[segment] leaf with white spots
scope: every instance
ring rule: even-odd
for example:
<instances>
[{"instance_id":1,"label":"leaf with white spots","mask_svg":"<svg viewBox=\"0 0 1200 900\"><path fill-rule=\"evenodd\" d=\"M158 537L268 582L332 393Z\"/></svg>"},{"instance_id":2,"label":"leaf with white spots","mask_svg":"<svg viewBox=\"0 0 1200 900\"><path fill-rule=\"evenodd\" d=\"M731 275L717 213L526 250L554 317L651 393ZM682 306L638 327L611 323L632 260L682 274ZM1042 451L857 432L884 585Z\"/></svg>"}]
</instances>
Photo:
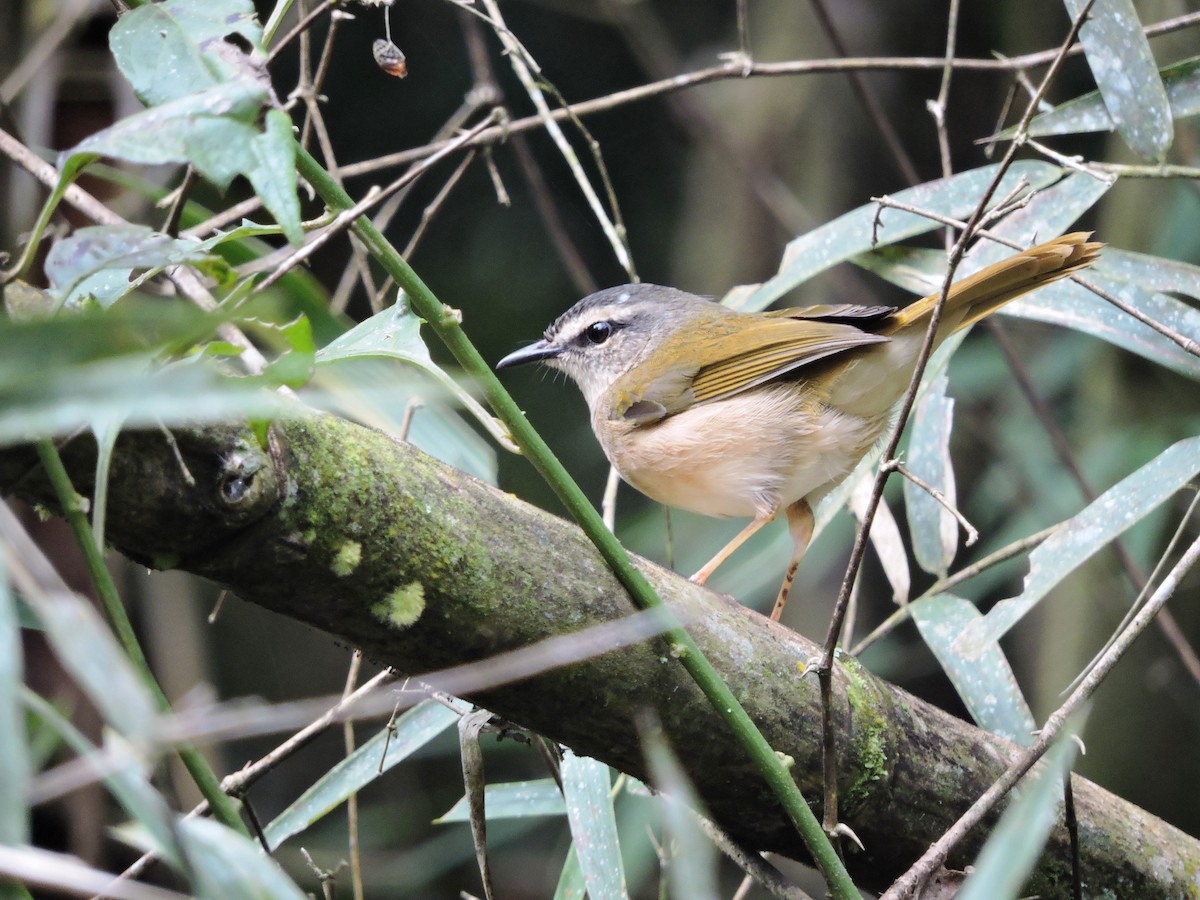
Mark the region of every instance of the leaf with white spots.
<instances>
[{"instance_id":1,"label":"leaf with white spots","mask_svg":"<svg viewBox=\"0 0 1200 900\"><path fill-rule=\"evenodd\" d=\"M1115 127L1099 91L1094 91L1071 100L1035 117L1031 122L1028 131L1033 137L1106 131L1112 131ZM1200 114L1200 56L1170 65L1159 71L1172 116L1176 121ZM1015 126L1001 133L998 138L1009 138L1015 133Z\"/></svg>"},{"instance_id":2,"label":"leaf with white spots","mask_svg":"<svg viewBox=\"0 0 1200 900\"><path fill-rule=\"evenodd\" d=\"M566 809L562 793L553 779L548 778L539 780L491 784L485 786L484 792L487 817L489 821L506 818L520 818L558 816L565 815ZM469 800L464 795L445 814L434 820L435 824L444 824L469 821Z\"/></svg>"},{"instance_id":3,"label":"leaf with white spots","mask_svg":"<svg viewBox=\"0 0 1200 900\"><path fill-rule=\"evenodd\" d=\"M968 625L955 644L956 652L973 659L1006 633L1068 575L1185 486L1200 470L1200 437L1194 437L1177 443L1111 488L1066 523L1030 554L1030 571L1025 579L1022 593L1016 597L1000 601L983 618Z\"/></svg>"},{"instance_id":4,"label":"leaf with white spots","mask_svg":"<svg viewBox=\"0 0 1200 900\"><path fill-rule=\"evenodd\" d=\"M740 311L759 311L820 272L867 251L934 230L941 226L933 219L872 203L860 207L791 241L786 248L778 273L765 283L734 287L721 302ZM997 168L994 164L904 190L891 196L895 201L955 218L963 218L971 212L996 174ZM1021 161L1012 165L994 195L993 203L998 202L1016 188L1023 179L1033 190L1047 186L1061 178L1062 170L1050 164L1034 161Z\"/></svg>"},{"instance_id":5,"label":"leaf with white spots","mask_svg":"<svg viewBox=\"0 0 1200 900\"><path fill-rule=\"evenodd\" d=\"M971 623L980 619L982 615L973 603L953 595L940 594L914 602L910 611L921 635L935 656L976 723L981 727L1023 746L1030 743L1035 726L1034 719L1005 655L997 642L990 642L978 658L966 658L957 651L955 642L959 634Z\"/></svg>"},{"instance_id":6,"label":"leaf with white spots","mask_svg":"<svg viewBox=\"0 0 1200 900\"><path fill-rule=\"evenodd\" d=\"M591 758L577 756L568 750L564 755L561 770L566 807L573 843L591 900L610 900L628 897L612 801L609 767Z\"/></svg>"},{"instance_id":7,"label":"leaf with white spots","mask_svg":"<svg viewBox=\"0 0 1200 900\"><path fill-rule=\"evenodd\" d=\"M949 455L949 445L953 419L954 401L946 395L948 380L944 373L934 379L917 405L912 419L907 468L911 473L942 494L948 504L954 505L956 501L954 473ZM906 477L903 484L907 515L913 542L914 555L923 569L935 575L944 575L954 558L958 544L958 523L949 510L925 489Z\"/></svg>"},{"instance_id":8,"label":"leaf with white spots","mask_svg":"<svg viewBox=\"0 0 1200 900\"><path fill-rule=\"evenodd\" d=\"M907 553L894 516L885 499L881 497L871 528L870 539L893 592L893 600L898 606L907 603L910 595L911 579ZM872 471L854 481L849 501L850 509L858 522L862 523L873 487L874 475Z\"/></svg>"},{"instance_id":9,"label":"leaf with white spots","mask_svg":"<svg viewBox=\"0 0 1200 900\"><path fill-rule=\"evenodd\" d=\"M1130 149L1149 161L1161 160L1172 145L1173 119L1166 92L1147 39L1131 0L1095 0L1078 36L1107 110L1118 132ZM1087 5L1087 0L1063 0L1073 20L1082 14Z\"/></svg>"}]
</instances>

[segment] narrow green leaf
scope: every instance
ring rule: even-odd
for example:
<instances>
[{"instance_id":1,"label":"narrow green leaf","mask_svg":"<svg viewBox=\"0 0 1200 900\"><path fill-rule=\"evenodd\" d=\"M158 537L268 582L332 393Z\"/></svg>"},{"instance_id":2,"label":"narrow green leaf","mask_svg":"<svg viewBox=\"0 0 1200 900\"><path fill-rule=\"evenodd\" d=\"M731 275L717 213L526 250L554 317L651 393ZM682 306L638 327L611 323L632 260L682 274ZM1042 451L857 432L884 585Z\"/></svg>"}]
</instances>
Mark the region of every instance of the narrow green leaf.
<instances>
[{"instance_id":1,"label":"narrow green leaf","mask_svg":"<svg viewBox=\"0 0 1200 900\"><path fill-rule=\"evenodd\" d=\"M555 816L565 815L566 809L562 793L553 779L490 784L485 787L486 814L489 820ZM464 795L444 814L433 821L437 824L445 824L469 821L469 803Z\"/></svg>"},{"instance_id":2,"label":"narrow green leaf","mask_svg":"<svg viewBox=\"0 0 1200 900\"><path fill-rule=\"evenodd\" d=\"M577 850L572 843L565 861L555 891L553 900L583 900L587 895L587 890Z\"/></svg>"},{"instance_id":3,"label":"narrow green leaf","mask_svg":"<svg viewBox=\"0 0 1200 900\"><path fill-rule=\"evenodd\" d=\"M1058 816L1063 794L1063 782L1073 763L1077 746L1070 732L1064 731L1038 767L1033 770L1021 784L976 860L973 871L956 895L956 900L1007 900L1021 896L1021 888L1037 862Z\"/></svg>"},{"instance_id":4,"label":"narrow green leaf","mask_svg":"<svg viewBox=\"0 0 1200 900\"><path fill-rule=\"evenodd\" d=\"M1034 118L1030 123L1029 134L1034 137L1104 131L1112 131L1115 127L1100 91L1094 91L1064 103ZM1172 117L1175 121L1200 114L1200 56L1175 63L1159 71ZM1010 138L1015 132L1015 127L1000 133L999 138Z\"/></svg>"},{"instance_id":5,"label":"narrow green leaf","mask_svg":"<svg viewBox=\"0 0 1200 900\"><path fill-rule=\"evenodd\" d=\"M1105 106L1123 140L1135 153L1150 161L1162 160L1171 145L1173 136L1173 122L1166 92L1147 39L1131 0L1095 0L1087 19L1079 33L1079 38ZM1064 0L1068 12L1074 19L1083 13L1087 0Z\"/></svg>"},{"instance_id":6,"label":"narrow green leaf","mask_svg":"<svg viewBox=\"0 0 1200 900\"><path fill-rule=\"evenodd\" d=\"M458 713L433 700L425 700L401 716L395 723L395 732L389 741L386 729L371 738L314 783L263 830L272 851L290 837L307 828L343 803L348 797L372 782L381 774L408 757L435 738L458 720Z\"/></svg>"},{"instance_id":7,"label":"narrow green leaf","mask_svg":"<svg viewBox=\"0 0 1200 900\"><path fill-rule=\"evenodd\" d=\"M942 373L928 384L928 388L916 406L911 426L907 467L914 475L943 494L947 502L953 505L956 501L954 474L949 455L949 445L953 419L954 401L947 396L948 378ZM904 479L903 487L906 509L916 558L921 567L932 574L944 576L954 558L958 544L958 524L952 514L927 491L908 479Z\"/></svg>"},{"instance_id":8,"label":"narrow green leaf","mask_svg":"<svg viewBox=\"0 0 1200 900\"><path fill-rule=\"evenodd\" d=\"M81 428L93 429L117 418L129 426L157 427L162 424L194 423L242 417L272 418L286 408L285 400L263 388L261 381L231 377L204 363L153 369L154 360L144 357L102 361L79 367L70 373L60 373L35 387L0 389L0 445L27 442L35 438L69 434Z\"/></svg>"},{"instance_id":9,"label":"narrow green leaf","mask_svg":"<svg viewBox=\"0 0 1200 900\"><path fill-rule=\"evenodd\" d=\"M6 546L0 543L0 774L0 844L18 845L29 842L29 806L27 797L31 776L28 734L20 698L24 674L22 639L17 606L8 581Z\"/></svg>"},{"instance_id":10,"label":"narrow green leaf","mask_svg":"<svg viewBox=\"0 0 1200 900\"><path fill-rule=\"evenodd\" d=\"M978 725L1021 746L1029 746L1036 726L1031 712L999 643L991 642L978 657L966 658L957 651L955 644L957 638L970 623L981 618L981 614L974 604L953 595L941 594L916 601L909 608L920 633Z\"/></svg>"},{"instance_id":11,"label":"narrow green leaf","mask_svg":"<svg viewBox=\"0 0 1200 900\"><path fill-rule=\"evenodd\" d=\"M1064 578L1187 484L1200 470L1200 436L1179 442L1105 492L1030 554L1030 573L1025 578L1022 593L1016 597L1000 601L980 620L970 623L956 641L955 648L959 654L974 658L1005 634Z\"/></svg>"},{"instance_id":12,"label":"narrow green leaf","mask_svg":"<svg viewBox=\"0 0 1200 900\"><path fill-rule=\"evenodd\" d=\"M611 900L628 897L611 796L610 770L606 765L590 758L577 756L567 749L562 764L563 791L572 838L591 900Z\"/></svg>"},{"instance_id":13,"label":"narrow green leaf","mask_svg":"<svg viewBox=\"0 0 1200 900\"><path fill-rule=\"evenodd\" d=\"M642 729L643 749L652 783L658 789L664 824L663 845L670 855L665 864L671 897L717 900L720 895L718 888L716 848L697 824L695 811L703 808L696 792L679 761L668 745L659 728Z\"/></svg>"},{"instance_id":14,"label":"narrow green leaf","mask_svg":"<svg viewBox=\"0 0 1200 900\"><path fill-rule=\"evenodd\" d=\"M873 203L858 208L791 241L786 248L778 273L764 284L735 286L721 301L737 310L761 310L806 280L838 263L874 249L876 236L880 245L888 245L907 238L926 233L941 226L933 219L889 208L881 209ZM960 219L972 210L997 171L997 166L988 166L904 190L892 195L896 201ZM994 197L994 203L1003 198L1024 179L1035 190L1049 185L1061 178L1062 170L1050 164L1027 161L1015 163L1009 170Z\"/></svg>"},{"instance_id":15,"label":"narrow green leaf","mask_svg":"<svg viewBox=\"0 0 1200 900\"><path fill-rule=\"evenodd\" d=\"M79 595L47 592L27 599L43 626L57 658L96 707L105 721L124 738L138 744L150 744L156 731L157 717L156 703L107 626L93 607Z\"/></svg>"},{"instance_id":16,"label":"narrow green leaf","mask_svg":"<svg viewBox=\"0 0 1200 900\"><path fill-rule=\"evenodd\" d=\"M200 818L182 819L178 824L179 837L192 872L192 891L203 900L225 900L236 897L252 900L307 900L307 895L299 889L272 858L263 853L257 844L212 820Z\"/></svg>"}]
</instances>

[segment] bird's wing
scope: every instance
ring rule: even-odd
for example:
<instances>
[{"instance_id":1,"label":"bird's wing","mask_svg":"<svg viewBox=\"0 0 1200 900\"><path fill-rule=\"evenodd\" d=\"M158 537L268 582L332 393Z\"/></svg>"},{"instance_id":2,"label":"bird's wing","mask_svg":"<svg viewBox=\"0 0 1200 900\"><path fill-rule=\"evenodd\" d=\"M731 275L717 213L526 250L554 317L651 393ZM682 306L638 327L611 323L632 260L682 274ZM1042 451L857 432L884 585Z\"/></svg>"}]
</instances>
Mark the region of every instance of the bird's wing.
<instances>
[{"instance_id":1,"label":"bird's wing","mask_svg":"<svg viewBox=\"0 0 1200 900\"><path fill-rule=\"evenodd\" d=\"M667 338L650 357L623 375L614 386L610 416L638 426L648 425L698 404L730 397L815 361L858 347L885 342L889 339L846 323L847 318L880 320L892 311L865 307L820 307L822 318L816 318L811 309L783 310L763 315L732 317L706 323L701 334L689 330ZM676 360L675 365L663 367L662 359Z\"/></svg>"},{"instance_id":2,"label":"bird's wing","mask_svg":"<svg viewBox=\"0 0 1200 900\"><path fill-rule=\"evenodd\" d=\"M886 342L887 338L839 321L785 315L767 315L745 324L734 334L726 337L713 349L712 357L699 367L691 383L693 403L711 402L737 394L819 360L857 347ZM847 308L841 308L836 317L842 319Z\"/></svg>"}]
</instances>

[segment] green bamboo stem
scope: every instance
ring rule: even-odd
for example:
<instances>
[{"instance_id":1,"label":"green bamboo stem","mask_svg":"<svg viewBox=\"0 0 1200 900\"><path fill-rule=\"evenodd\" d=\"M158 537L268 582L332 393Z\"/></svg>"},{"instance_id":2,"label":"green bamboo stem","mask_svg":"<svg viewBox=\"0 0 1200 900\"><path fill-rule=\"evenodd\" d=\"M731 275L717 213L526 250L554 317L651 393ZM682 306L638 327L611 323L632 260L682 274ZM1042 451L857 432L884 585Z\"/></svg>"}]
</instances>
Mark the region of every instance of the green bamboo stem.
<instances>
[{"instance_id":1,"label":"green bamboo stem","mask_svg":"<svg viewBox=\"0 0 1200 900\"><path fill-rule=\"evenodd\" d=\"M462 329L458 312L442 303L366 216L360 216L353 225L355 233L405 293L411 308L434 330L468 375L473 378L526 457L553 490L629 592L636 605L643 609L660 608L669 616L669 611L608 529L590 502L541 438ZM780 802L824 876L832 895L839 900L857 900L860 896L844 866L784 764L687 631L676 623L664 636L680 648L680 662L730 728ZM355 202L310 153L296 145L298 171L334 212L341 213L353 207Z\"/></svg>"},{"instance_id":2,"label":"green bamboo stem","mask_svg":"<svg viewBox=\"0 0 1200 900\"><path fill-rule=\"evenodd\" d=\"M81 503L59 454L51 440L45 439L37 442L37 452L65 516L85 557L87 566L118 640L159 707L165 713L171 712L170 703L154 675L141 648L86 516ZM219 780L196 748L184 743L176 748L177 754L219 821L247 837L249 833L232 799L221 789Z\"/></svg>"}]
</instances>

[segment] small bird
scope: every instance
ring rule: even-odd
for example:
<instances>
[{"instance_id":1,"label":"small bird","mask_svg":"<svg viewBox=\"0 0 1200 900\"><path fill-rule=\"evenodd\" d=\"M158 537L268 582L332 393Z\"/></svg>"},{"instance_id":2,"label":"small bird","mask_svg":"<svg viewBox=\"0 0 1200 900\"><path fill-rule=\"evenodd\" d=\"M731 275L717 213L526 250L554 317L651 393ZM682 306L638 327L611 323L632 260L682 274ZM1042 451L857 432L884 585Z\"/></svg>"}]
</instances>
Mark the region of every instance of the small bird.
<instances>
[{"instance_id":1,"label":"small bird","mask_svg":"<svg viewBox=\"0 0 1200 900\"><path fill-rule=\"evenodd\" d=\"M811 536L815 503L847 476L888 429L893 408L908 386L938 295L934 293L904 308L848 305L821 305L752 313L736 312L708 298L644 282L607 288L582 299L547 327L542 339L501 359L498 369L539 360L573 378L589 406L592 427L607 457L625 481L660 503L710 516L751 518L752 522L691 578L701 585L748 537L783 512L796 547L771 615L777 620ZM1009 301L1095 263L1102 245L1083 232L1066 235L1009 257L951 285L944 304L934 344L985 317Z\"/></svg>"}]
</instances>

